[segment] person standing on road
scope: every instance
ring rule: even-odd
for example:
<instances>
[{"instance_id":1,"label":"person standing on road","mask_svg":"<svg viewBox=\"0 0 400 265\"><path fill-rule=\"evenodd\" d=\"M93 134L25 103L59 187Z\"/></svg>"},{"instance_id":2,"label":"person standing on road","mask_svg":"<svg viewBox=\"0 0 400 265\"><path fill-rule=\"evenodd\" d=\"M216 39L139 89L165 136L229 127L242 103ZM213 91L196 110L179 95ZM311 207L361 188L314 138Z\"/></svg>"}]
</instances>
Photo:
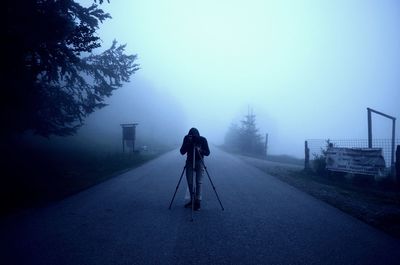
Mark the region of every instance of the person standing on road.
<instances>
[{"instance_id":1,"label":"person standing on road","mask_svg":"<svg viewBox=\"0 0 400 265\"><path fill-rule=\"evenodd\" d=\"M205 137L200 136L199 131L195 128L191 128L188 134L184 137L180 152L182 155L187 154L186 167L186 176L189 189L191 194L191 198L189 202L185 204L185 208L190 208L192 205L192 200L194 200L194 210L199 211L202 198L202 183L204 174L204 168L202 160L204 156L208 156L210 152L207 140ZM196 173L195 182L196 180L196 186L194 197L192 193L193 189L193 168ZM195 157L193 159L193 153L195 153ZM196 164L193 166L193 162Z\"/></svg>"}]
</instances>

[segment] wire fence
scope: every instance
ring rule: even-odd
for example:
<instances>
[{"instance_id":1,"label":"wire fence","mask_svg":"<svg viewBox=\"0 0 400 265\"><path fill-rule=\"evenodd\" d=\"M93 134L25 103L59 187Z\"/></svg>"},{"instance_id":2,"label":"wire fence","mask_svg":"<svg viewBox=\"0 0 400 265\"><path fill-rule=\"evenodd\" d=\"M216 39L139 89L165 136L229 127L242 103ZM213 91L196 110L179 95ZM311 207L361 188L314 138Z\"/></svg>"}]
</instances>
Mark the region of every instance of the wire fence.
<instances>
[{"instance_id":1,"label":"wire fence","mask_svg":"<svg viewBox=\"0 0 400 265\"><path fill-rule=\"evenodd\" d=\"M387 167L391 167L392 151L392 139L372 139L372 148L382 148L382 151L385 161ZM368 148L368 139L347 139L335 140L329 139L329 142L333 144L335 147L356 148ZM327 144L327 139L307 139L308 147L310 151L310 159L314 159L314 156L318 155L322 155L322 150L326 150ZM400 144L400 139L395 139L395 152L396 150L396 146ZM394 160L396 159L394 156Z\"/></svg>"}]
</instances>

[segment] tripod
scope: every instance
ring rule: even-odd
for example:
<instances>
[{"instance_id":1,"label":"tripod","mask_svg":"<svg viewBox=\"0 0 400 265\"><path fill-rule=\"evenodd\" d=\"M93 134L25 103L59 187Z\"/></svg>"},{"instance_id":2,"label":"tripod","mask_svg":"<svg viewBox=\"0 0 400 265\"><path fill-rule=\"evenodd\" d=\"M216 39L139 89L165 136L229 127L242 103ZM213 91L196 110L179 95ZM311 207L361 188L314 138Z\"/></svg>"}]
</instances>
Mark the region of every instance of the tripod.
<instances>
[{"instance_id":1,"label":"tripod","mask_svg":"<svg viewBox=\"0 0 400 265\"><path fill-rule=\"evenodd\" d=\"M196 171L195 168L195 152L197 151L199 155L201 163L205 170L209 180L211 184L221 208L222 211L224 211L224 208L220 199L217 192L213 182L212 181L204 162L203 158L200 153L197 147L193 146L193 161L192 168L193 166L192 183L192 187L190 192L191 194L191 221L193 221L194 202L195 190L194 172ZM187 166L186 164L185 164L180 177L173 196L169 206L170 211L178 189L185 171ZM197 172L196 175L197 177Z\"/></svg>"}]
</instances>

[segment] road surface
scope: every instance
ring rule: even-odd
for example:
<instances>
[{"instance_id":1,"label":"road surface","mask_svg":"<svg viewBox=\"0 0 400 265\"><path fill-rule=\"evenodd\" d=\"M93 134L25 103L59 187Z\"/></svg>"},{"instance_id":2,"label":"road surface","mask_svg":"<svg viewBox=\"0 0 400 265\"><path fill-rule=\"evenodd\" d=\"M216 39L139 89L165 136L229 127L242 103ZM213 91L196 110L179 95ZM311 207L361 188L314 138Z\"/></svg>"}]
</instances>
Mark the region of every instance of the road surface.
<instances>
[{"instance_id":1,"label":"road surface","mask_svg":"<svg viewBox=\"0 0 400 265\"><path fill-rule=\"evenodd\" d=\"M43 208L31 210L4 218L0 222L0 264L85 264L257 264L400 264L400 241L276 179L245 163L240 159L214 148L210 157L205 160L209 172L226 211L221 210L207 176L205 180L202 209L194 214L194 222L190 222L190 210L183 207L187 182L182 182L171 211L168 207L184 164L184 158L176 150L146 164L87 190Z\"/></svg>"}]
</instances>

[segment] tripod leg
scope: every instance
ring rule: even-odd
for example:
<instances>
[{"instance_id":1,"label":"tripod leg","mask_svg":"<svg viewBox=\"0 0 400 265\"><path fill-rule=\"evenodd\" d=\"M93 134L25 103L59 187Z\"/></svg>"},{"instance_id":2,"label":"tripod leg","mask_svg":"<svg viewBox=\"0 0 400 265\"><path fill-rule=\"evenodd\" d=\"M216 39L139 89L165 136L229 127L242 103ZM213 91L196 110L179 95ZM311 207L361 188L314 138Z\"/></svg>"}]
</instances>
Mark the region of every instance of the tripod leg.
<instances>
[{"instance_id":1,"label":"tripod leg","mask_svg":"<svg viewBox=\"0 0 400 265\"><path fill-rule=\"evenodd\" d=\"M221 210L224 211L224 208L220 199L217 192L215 187L208 172L207 168L204 163L203 159L201 159L201 161L208 177L208 179L209 179L214 191L217 198L221 207Z\"/></svg>"},{"instance_id":2,"label":"tripod leg","mask_svg":"<svg viewBox=\"0 0 400 265\"><path fill-rule=\"evenodd\" d=\"M192 223L194 219L193 218L194 207L195 197L195 180L194 176L195 172L195 147L193 147L193 153L192 176L192 181L191 198L191 205L192 203L191 212L191 221Z\"/></svg>"},{"instance_id":3,"label":"tripod leg","mask_svg":"<svg viewBox=\"0 0 400 265\"><path fill-rule=\"evenodd\" d=\"M181 175L177 185L172 199L170 203L169 208L171 211L171 207L175 197L180 184L186 168L186 164L184 167Z\"/></svg>"},{"instance_id":4,"label":"tripod leg","mask_svg":"<svg viewBox=\"0 0 400 265\"><path fill-rule=\"evenodd\" d=\"M194 182L192 185L191 198L191 221L192 223L194 219L193 218L194 208L194 204L195 198L194 200L195 190L194 184L195 186ZM193 174L194 176L194 173Z\"/></svg>"}]
</instances>

